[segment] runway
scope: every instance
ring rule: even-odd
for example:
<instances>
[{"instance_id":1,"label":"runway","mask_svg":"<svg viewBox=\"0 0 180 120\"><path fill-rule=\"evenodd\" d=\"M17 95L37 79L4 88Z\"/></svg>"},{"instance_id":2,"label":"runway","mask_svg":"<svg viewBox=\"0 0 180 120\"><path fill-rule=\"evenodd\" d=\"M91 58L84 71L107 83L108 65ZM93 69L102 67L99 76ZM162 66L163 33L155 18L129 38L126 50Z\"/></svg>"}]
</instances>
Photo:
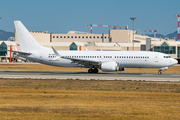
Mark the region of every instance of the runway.
<instances>
[{"instance_id":1,"label":"runway","mask_svg":"<svg viewBox=\"0 0 180 120\"><path fill-rule=\"evenodd\" d=\"M113 73L107 72L95 74L90 74L86 72L58 72L34 71L0 71L0 78L23 78L40 79L72 79L89 80L125 80L148 81L165 81L180 82L180 74L164 74L160 75L156 74L132 73Z\"/></svg>"}]
</instances>

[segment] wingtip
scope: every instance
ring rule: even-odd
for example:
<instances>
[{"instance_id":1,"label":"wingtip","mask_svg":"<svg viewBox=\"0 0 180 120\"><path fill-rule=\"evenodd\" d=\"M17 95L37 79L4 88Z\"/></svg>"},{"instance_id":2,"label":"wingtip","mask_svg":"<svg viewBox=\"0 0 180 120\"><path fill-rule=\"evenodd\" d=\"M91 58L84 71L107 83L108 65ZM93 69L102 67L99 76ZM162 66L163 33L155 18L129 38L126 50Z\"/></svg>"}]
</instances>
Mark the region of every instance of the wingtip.
<instances>
[{"instance_id":1,"label":"wingtip","mask_svg":"<svg viewBox=\"0 0 180 120\"><path fill-rule=\"evenodd\" d=\"M15 20L14 23L21 23L21 21L17 20Z\"/></svg>"}]
</instances>

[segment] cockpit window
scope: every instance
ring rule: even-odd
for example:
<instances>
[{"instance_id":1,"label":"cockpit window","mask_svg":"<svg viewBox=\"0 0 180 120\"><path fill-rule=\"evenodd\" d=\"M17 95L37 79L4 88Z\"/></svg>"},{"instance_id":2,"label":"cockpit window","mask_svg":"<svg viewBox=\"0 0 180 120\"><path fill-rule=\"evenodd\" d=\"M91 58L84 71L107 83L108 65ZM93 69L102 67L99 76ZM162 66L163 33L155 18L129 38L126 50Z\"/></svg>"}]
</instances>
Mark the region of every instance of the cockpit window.
<instances>
[{"instance_id":1,"label":"cockpit window","mask_svg":"<svg viewBox=\"0 0 180 120\"><path fill-rule=\"evenodd\" d=\"M164 56L164 58L172 58L169 56Z\"/></svg>"}]
</instances>

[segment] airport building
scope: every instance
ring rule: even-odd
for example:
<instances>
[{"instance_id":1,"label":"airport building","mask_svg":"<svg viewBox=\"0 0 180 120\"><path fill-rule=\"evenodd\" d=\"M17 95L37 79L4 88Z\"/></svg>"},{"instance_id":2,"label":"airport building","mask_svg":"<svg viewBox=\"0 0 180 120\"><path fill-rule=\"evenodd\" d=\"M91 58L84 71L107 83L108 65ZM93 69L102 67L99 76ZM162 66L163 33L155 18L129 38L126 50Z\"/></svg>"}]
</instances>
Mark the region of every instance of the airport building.
<instances>
[{"instance_id":1,"label":"airport building","mask_svg":"<svg viewBox=\"0 0 180 120\"><path fill-rule=\"evenodd\" d=\"M6 50L14 50L16 43L17 42L4 41L0 41L0 61L5 62L13 61L12 60L12 53Z\"/></svg>"},{"instance_id":2,"label":"airport building","mask_svg":"<svg viewBox=\"0 0 180 120\"><path fill-rule=\"evenodd\" d=\"M133 33L133 31L128 29L112 29L111 31L110 29L108 34L94 34L76 31L70 31L66 34L62 33L48 33L48 31L41 32L37 31L31 31L32 36L37 40L37 42L45 47L51 48L52 45L56 50L110 50L129 51L133 51L131 50L140 51L145 51L146 49L146 42L147 38L151 40L149 45L151 51L155 51L165 53L178 60L180 59L180 43L179 41L175 41L175 39L167 39L155 38L143 35L141 35L136 32ZM16 49L14 45L17 45L19 48L18 40L16 32L15 33L15 41L11 43L13 47L11 48L14 50ZM7 43L5 41L3 45L1 42L2 46L5 44L8 46L10 46L10 43ZM10 59L10 52L7 52L6 57L7 55ZM10 49L10 47L7 47L7 49ZM133 38L134 35L134 40Z\"/></svg>"}]
</instances>

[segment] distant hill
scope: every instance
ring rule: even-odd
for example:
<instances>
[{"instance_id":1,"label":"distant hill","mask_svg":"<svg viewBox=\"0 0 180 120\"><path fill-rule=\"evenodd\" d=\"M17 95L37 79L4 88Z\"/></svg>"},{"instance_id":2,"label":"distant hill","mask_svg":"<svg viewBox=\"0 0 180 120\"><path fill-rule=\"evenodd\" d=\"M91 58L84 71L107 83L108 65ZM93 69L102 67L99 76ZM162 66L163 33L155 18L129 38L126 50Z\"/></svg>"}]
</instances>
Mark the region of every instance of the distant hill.
<instances>
[{"instance_id":1,"label":"distant hill","mask_svg":"<svg viewBox=\"0 0 180 120\"><path fill-rule=\"evenodd\" d=\"M162 38L165 39L163 38L168 37L170 39L174 39L174 36L177 41L177 31L174 32L167 35L157 34L156 35L157 38ZM145 34L150 37L154 37L154 34Z\"/></svg>"},{"instance_id":2,"label":"distant hill","mask_svg":"<svg viewBox=\"0 0 180 120\"><path fill-rule=\"evenodd\" d=\"M14 37L14 33L12 32L7 32L3 30L0 30L0 40L6 40L4 41L8 40L9 37Z\"/></svg>"},{"instance_id":3,"label":"distant hill","mask_svg":"<svg viewBox=\"0 0 180 120\"><path fill-rule=\"evenodd\" d=\"M177 41L177 31L174 32L167 35L165 36L171 39L174 39L174 36Z\"/></svg>"}]
</instances>

